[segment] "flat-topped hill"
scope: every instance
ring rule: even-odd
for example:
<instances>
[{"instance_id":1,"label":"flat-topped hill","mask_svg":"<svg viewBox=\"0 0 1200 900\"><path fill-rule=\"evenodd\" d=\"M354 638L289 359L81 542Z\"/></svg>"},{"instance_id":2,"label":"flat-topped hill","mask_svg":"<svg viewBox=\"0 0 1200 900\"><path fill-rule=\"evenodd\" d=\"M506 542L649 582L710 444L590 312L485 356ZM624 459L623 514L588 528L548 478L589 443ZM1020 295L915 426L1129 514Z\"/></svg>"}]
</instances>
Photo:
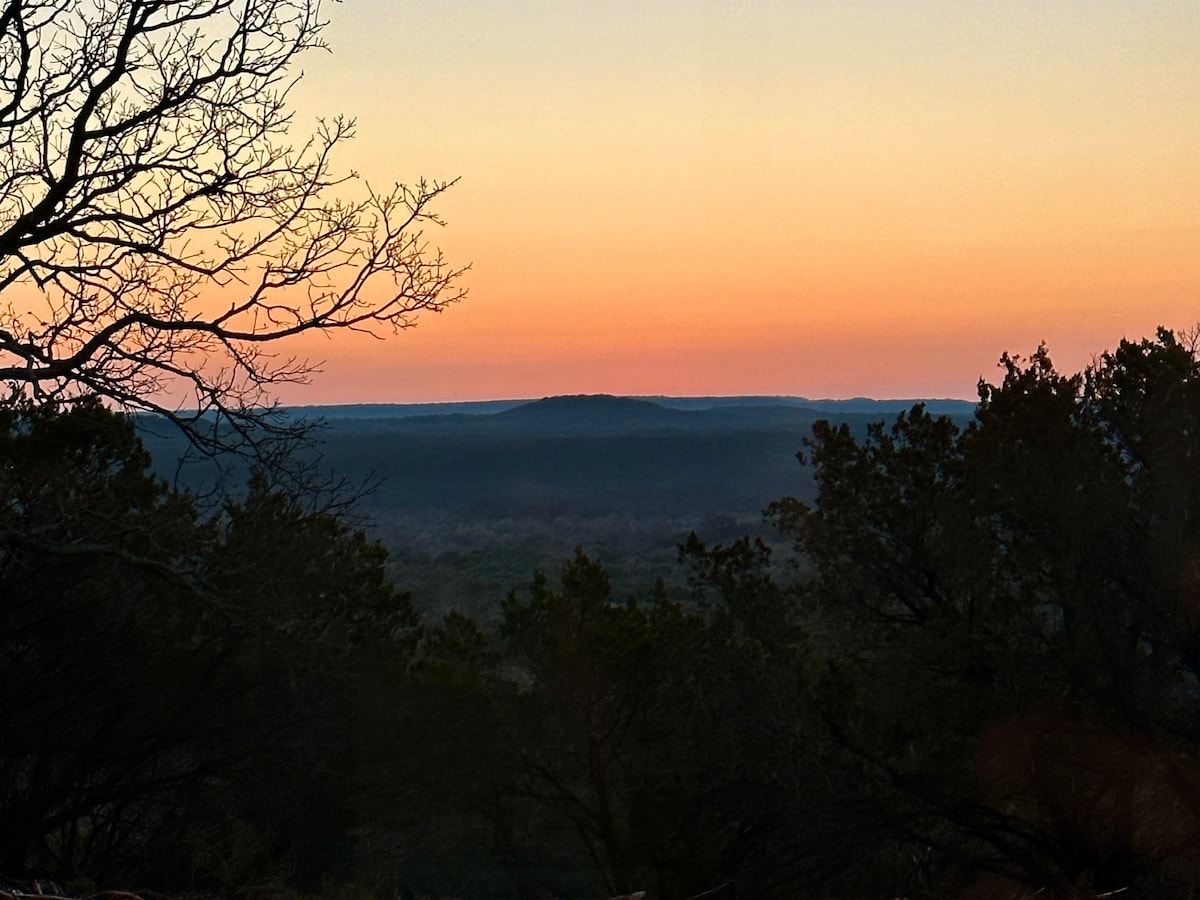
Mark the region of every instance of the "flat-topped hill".
<instances>
[{"instance_id":1,"label":"flat-topped hill","mask_svg":"<svg viewBox=\"0 0 1200 900\"><path fill-rule=\"evenodd\" d=\"M639 429L647 427L668 427L682 425L693 414L669 408L648 400L602 394L586 395L554 396L522 404L497 414L497 418L509 424L559 429L566 431L603 429Z\"/></svg>"}]
</instances>

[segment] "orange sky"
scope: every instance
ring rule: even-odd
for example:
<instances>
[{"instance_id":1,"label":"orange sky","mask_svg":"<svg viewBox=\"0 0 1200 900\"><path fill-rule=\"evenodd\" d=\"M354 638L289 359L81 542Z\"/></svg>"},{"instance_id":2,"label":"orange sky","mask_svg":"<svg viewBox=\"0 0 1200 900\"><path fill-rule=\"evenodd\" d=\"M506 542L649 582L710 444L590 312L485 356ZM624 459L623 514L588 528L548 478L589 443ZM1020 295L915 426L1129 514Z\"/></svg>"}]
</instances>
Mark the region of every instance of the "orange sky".
<instances>
[{"instance_id":1,"label":"orange sky","mask_svg":"<svg viewBox=\"0 0 1200 900\"><path fill-rule=\"evenodd\" d=\"M439 209L449 226L433 236L454 262L472 262L467 301L384 342L342 335L289 348L326 361L311 385L280 393L290 403L537 397L555 393L972 396L978 376L992 377L1001 351L1030 352L1044 339L1061 367L1077 368L1119 339L1200 322L1200 4L1192 2L697 2L453 2L430 5L360 0L330 9L331 54L308 57L296 99L299 124L337 111L358 117L360 135L341 160L371 182L462 177Z\"/></svg>"}]
</instances>

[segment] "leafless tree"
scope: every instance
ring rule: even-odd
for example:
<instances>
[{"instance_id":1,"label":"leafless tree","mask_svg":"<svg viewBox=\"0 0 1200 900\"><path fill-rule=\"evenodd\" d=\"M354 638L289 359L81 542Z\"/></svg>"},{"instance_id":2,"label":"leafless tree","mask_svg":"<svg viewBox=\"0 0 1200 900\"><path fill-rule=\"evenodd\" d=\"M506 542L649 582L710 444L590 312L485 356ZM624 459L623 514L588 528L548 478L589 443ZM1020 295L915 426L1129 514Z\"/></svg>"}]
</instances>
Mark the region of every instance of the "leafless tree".
<instances>
[{"instance_id":1,"label":"leafless tree","mask_svg":"<svg viewBox=\"0 0 1200 900\"><path fill-rule=\"evenodd\" d=\"M341 177L332 171L331 153L354 133L354 122L339 118L323 121L297 141L288 102L298 54L323 46L320 0L0 0L0 375L10 398L68 399L97 393L126 409L162 413L184 429L206 451L288 434L288 425L270 424L271 385L304 380L312 370L306 361L280 352L280 340L304 333L342 329L380 333L409 327L420 311L438 311L463 295L457 270L424 243L422 226L440 222L430 205L450 184L423 181L382 193L363 187L357 200L338 196L359 187L353 173Z\"/></svg>"}]
</instances>

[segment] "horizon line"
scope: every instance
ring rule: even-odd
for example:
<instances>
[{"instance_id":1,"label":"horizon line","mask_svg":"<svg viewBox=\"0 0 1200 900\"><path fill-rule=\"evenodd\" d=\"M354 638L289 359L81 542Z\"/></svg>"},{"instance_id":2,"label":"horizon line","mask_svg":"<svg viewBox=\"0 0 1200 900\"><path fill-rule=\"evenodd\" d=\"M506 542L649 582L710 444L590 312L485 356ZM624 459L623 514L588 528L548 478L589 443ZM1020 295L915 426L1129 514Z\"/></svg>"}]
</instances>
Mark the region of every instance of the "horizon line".
<instances>
[{"instance_id":1,"label":"horizon line","mask_svg":"<svg viewBox=\"0 0 1200 900\"><path fill-rule=\"evenodd\" d=\"M732 400L773 399L825 403L844 403L858 401L881 403L895 403L946 402L975 404L979 401L960 397L940 396L876 397L865 395L856 395L848 397L812 397L800 394L770 394L766 393L742 394L618 394L603 392L590 393L569 393L522 397L492 397L465 399L425 400L389 400L342 401L329 403L278 403L280 407L289 409L310 408L329 408L371 406L381 407L394 406L430 406L498 403L530 403L549 399L610 397L620 399L652 401L659 399L676 400Z\"/></svg>"}]
</instances>

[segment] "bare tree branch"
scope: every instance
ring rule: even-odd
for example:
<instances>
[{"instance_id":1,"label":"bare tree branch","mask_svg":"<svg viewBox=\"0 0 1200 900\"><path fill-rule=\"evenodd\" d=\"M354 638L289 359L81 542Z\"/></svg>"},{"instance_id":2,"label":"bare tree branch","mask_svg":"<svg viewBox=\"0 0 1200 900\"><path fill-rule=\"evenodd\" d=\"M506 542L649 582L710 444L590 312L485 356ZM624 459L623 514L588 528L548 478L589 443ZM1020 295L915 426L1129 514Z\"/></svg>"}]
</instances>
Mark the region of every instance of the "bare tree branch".
<instances>
[{"instance_id":1,"label":"bare tree branch","mask_svg":"<svg viewBox=\"0 0 1200 900\"><path fill-rule=\"evenodd\" d=\"M295 427L270 417L272 386L305 380L313 368L305 361L276 351L275 342L308 332L342 329L381 334L411 327L420 312L437 312L464 296L458 269L427 244L423 228L443 224L431 207L452 182L419 182L380 193L367 186L356 200L335 194L352 189L356 176L333 173L333 152L354 134L354 122L340 118L323 121L297 146L288 102L297 55L323 46L320 0L5 0L0 0L0 376L12 401L21 396L66 401L86 393L100 394L125 409L163 414L207 454L231 447L261 451L296 434Z\"/></svg>"}]
</instances>

